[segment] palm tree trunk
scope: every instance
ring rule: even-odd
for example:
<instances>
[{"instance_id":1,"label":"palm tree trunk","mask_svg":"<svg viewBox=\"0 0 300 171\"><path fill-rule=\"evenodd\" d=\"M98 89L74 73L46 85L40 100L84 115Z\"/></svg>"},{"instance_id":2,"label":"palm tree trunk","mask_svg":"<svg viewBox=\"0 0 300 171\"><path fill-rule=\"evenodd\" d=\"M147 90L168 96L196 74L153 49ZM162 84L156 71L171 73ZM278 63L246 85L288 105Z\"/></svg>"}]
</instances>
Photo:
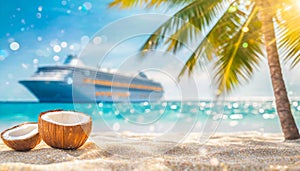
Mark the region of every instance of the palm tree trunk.
<instances>
[{"instance_id":1,"label":"palm tree trunk","mask_svg":"<svg viewBox=\"0 0 300 171\"><path fill-rule=\"evenodd\" d=\"M262 25L262 32L264 36L268 61L269 68L272 82L273 90L275 98L277 112L279 117L282 129L285 139L296 139L300 137L296 124L291 112L290 104L282 74L278 51L276 41L273 19L274 14L271 9L267 9L272 6L270 5L267 0L259 0L260 14Z\"/></svg>"}]
</instances>

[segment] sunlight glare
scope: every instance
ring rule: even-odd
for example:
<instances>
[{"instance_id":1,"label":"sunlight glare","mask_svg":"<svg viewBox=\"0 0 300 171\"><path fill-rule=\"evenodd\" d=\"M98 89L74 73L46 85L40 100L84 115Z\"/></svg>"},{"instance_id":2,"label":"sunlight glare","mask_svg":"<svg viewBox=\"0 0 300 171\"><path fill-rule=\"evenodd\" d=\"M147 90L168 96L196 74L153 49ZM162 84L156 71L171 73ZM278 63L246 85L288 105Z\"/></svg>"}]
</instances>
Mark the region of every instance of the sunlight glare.
<instances>
[{"instance_id":1,"label":"sunlight glare","mask_svg":"<svg viewBox=\"0 0 300 171\"><path fill-rule=\"evenodd\" d=\"M291 3L284 3L285 7L284 10L286 11L290 11L291 9L295 10L295 9L299 11L300 11L300 1L298 0L293 0L291 1L289 2Z\"/></svg>"},{"instance_id":2,"label":"sunlight glare","mask_svg":"<svg viewBox=\"0 0 300 171\"><path fill-rule=\"evenodd\" d=\"M299 10L300 8L300 1L299 0L295 0L296 5Z\"/></svg>"}]
</instances>

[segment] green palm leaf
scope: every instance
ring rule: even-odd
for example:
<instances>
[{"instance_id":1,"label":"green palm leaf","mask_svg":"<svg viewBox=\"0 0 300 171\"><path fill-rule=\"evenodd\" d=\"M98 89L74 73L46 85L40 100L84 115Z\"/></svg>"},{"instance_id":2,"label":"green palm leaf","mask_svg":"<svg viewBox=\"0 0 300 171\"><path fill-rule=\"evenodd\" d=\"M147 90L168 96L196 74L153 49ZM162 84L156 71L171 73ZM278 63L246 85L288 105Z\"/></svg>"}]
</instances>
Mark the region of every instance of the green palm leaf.
<instances>
[{"instance_id":1,"label":"green palm leaf","mask_svg":"<svg viewBox=\"0 0 300 171\"><path fill-rule=\"evenodd\" d=\"M248 81L251 77L255 68L258 66L262 52L261 48L262 42L260 29L261 25L258 19L257 14L258 9L254 6L251 11L248 15L244 15L236 13L226 13L223 19L228 27L225 32L223 27L219 27L223 24L218 25L208 38L208 40L214 40L212 44L217 50L217 57L215 77L216 83L218 87L221 94L225 91L230 91L236 86ZM245 31L246 27L248 29ZM223 33L221 32L223 29Z\"/></svg>"},{"instance_id":2,"label":"green palm leaf","mask_svg":"<svg viewBox=\"0 0 300 171\"><path fill-rule=\"evenodd\" d=\"M293 6L286 7L286 9L281 11L281 13L279 13L279 17L281 18L281 22L278 23L278 28L279 47L282 52L281 54L285 61L291 61L291 66L292 68L296 66L300 61L300 11L295 5Z\"/></svg>"},{"instance_id":3,"label":"green palm leaf","mask_svg":"<svg viewBox=\"0 0 300 171\"><path fill-rule=\"evenodd\" d=\"M171 18L161 26L151 35L142 48L144 50L155 48L159 48L157 47L162 44L168 45L167 50L175 53L179 51L185 45L193 44L192 42L202 36L203 38L204 32L202 31L210 25L214 24L216 18L225 11L229 4L230 0L217 0L211 1L203 0L199 0L191 3L178 12Z\"/></svg>"},{"instance_id":4,"label":"green palm leaf","mask_svg":"<svg viewBox=\"0 0 300 171\"><path fill-rule=\"evenodd\" d=\"M240 9L231 10L238 4L232 3L222 17L218 20L214 26L187 61L184 68L180 71L180 77L188 70L190 75L198 62L200 57L205 60L211 61L214 55L219 59L216 65L216 70L215 74L216 82L221 93L226 90L230 90L237 85L244 81L248 81L259 62L259 56L262 56L261 46L262 42L260 32L260 26L257 15L257 8L252 7L248 9L252 12L248 15ZM203 30L205 25L214 21L208 16L216 15L216 11L209 14L202 13L196 17L191 17L191 15L183 15L179 12L185 12L185 8L174 15L176 16L181 16L182 20L175 22L172 18L160 28L148 40L143 49L154 48L163 43L169 43L167 50L170 51L176 52L181 49L182 46L188 44L193 41L193 37L197 34L196 30ZM176 28L174 33L164 42L164 37L161 37L160 34L167 35L165 30L167 27ZM220 5L219 1L215 1L219 6L213 7L217 10L223 9L226 5L224 4ZM186 21L186 18L182 17L183 16L190 18L190 22L182 24L178 22ZM243 28L249 27L248 33L243 32ZM189 5L193 6L196 2ZM243 48L243 45L248 47ZM195 9L198 6L194 6ZM198 38L200 33L198 32Z\"/></svg>"},{"instance_id":5,"label":"green palm leaf","mask_svg":"<svg viewBox=\"0 0 300 171\"><path fill-rule=\"evenodd\" d=\"M226 43L231 40L230 39L230 34L234 34L233 33L231 28L234 28L238 26L234 24L237 22L234 20L240 20L239 19L238 15L245 17L245 13L236 8L236 4L234 1L227 9L228 12L225 12L210 30L206 35L206 36L203 40L198 46L197 48L187 61L184 68L183 67L180 73L180 77L181 76L188 70L189 74L190 75L194 69L200 57L202 57L201 62L199 66L201 67L201 63L205 64L213 59L213 56L218 56L217 52L218 50L222 50L221 43ZM201 25L195 24L194 25L194 26L200 29L201 29ZM235 22L231 22L232 26L228 25L230 20L234 21ZM225 36L221 37L222 33L224 33L226 32ZM234 18L236 19L232 20Z\"/></svg>"}]
</instances>

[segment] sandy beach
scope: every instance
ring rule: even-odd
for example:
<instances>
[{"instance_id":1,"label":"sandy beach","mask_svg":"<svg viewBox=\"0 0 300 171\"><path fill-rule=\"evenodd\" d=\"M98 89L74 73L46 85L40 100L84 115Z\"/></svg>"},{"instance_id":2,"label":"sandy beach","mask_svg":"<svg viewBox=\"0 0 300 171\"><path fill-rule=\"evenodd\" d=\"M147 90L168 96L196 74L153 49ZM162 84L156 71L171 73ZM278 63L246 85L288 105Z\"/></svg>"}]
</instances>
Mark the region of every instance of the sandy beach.
<instances>
[{"instance_id":1,"label":"sandy beach","mask_svg":"<svg viewBox=\"0 0 300 171\"><path fill-rule=\"evenodd\" d=\"M1 170L81 170L85 169L94 170L182 170L204 170L208 169L215 170L260 170L264 169L269 170L283 170L287 169L294 170L300 169L300 141L283 141L281 134L264 134L256 132L242 132L238 133L216 133L204 144L198 142L196 133L190 134L185 141L166 151L162 154L158 154L151 156L152 149L162 149L169 146L169 142L156 142L150 141L151 135L124 134L123 137L132 138L140 140L138 143L126 142L110 133L101 133L93 134L83 147L77 150L64 150L54 149L48 146L43 142L34 149L28 152L17 152L10 149L1 142L0 147L0 166ZM92 141L102 142L103 147L99 147ZM148 149L149 153L145 154L148 151L144 149ZM141 153L142 146L144 148Z\"/></svg>"}]
</instances>

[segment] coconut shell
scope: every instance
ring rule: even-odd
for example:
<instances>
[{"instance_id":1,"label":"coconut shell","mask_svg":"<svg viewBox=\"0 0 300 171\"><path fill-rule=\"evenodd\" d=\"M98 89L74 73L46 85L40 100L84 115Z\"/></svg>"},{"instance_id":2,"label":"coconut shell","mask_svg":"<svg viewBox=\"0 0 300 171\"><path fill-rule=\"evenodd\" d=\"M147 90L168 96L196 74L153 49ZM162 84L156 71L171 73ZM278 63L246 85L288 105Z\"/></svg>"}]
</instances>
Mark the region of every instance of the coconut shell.
<instances>
[{"instance_id":1,"label":"coconut shell","mask_svg":"<svg viewBox=\"0 0 300 171\"><path fill-rule=\"evenodd\" d=\"M47 114L47 113L63 111L64 110L52 110L50 111L43 112L39 115L38 120L38 129L41 137L46 144L54 148L65 149L76 149L82 146L86 141L87 140L92 129L92 120L90 116L87 117L89 117L89 121L85 123L78 123L78 125L73 125L71 126L58 124L54 123L44 120L41 118L42 116ZM74 111L66 111L68 112L72 112ZM79 113L80 112L73 112L75 113Z\"/></svg>"},{"instance_id":2,"label":"coconut shell","mask_svg":"<svg viewBox=\"0 0 300 171\"><path fill-rule=\"evenodd\" d=\"M4 143L9 147L15 150L20 151L28 151L32 149L41 142L41 138L38 132L37 134L36 134L28 138L19 140L8 140L3 137L3 134L8 131L16 128L23 125L28 124L38 124L35 122L27 122L19 125L17 125L6 130L1 133L1 137Z\"/></svg>"}]
</instances>

